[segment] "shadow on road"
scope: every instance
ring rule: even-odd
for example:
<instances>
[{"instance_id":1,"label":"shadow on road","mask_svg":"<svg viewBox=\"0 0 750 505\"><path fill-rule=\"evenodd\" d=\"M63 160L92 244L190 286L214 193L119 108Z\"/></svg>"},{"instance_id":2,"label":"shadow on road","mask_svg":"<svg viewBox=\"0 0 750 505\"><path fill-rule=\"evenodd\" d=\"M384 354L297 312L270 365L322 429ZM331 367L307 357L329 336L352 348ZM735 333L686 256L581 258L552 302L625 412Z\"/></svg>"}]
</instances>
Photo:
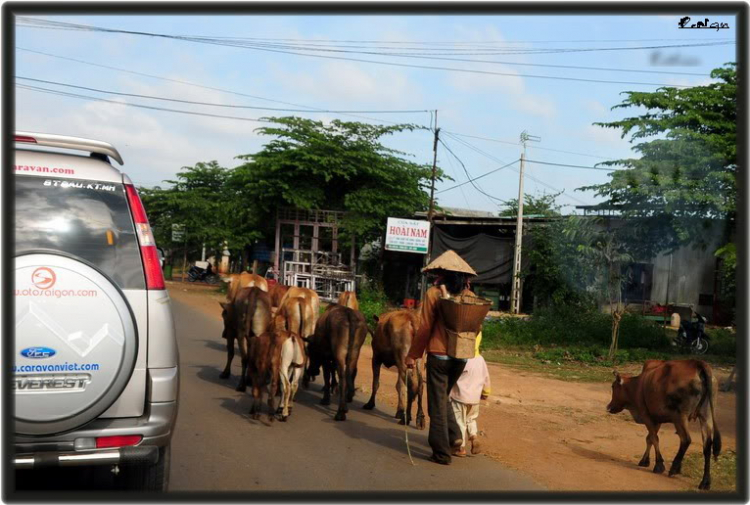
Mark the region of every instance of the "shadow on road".
<instances>
[{"instance_id":1,"label":"shadow on road","mask_svg":"<svg viewBox=\"0 0 750 505\"><path fill-rule=\"evenodd\" d=\"M330 424L352 439L363 440L406 456L405 435L403 425L398 425L395 418L375 410L369 411L362 409L363 401L356 399L348 405L349 410L346 421L335 421L333 418L338 408L337 397L332 397L332 403L328 406L320 405L321 394L311 389L306 391L301 390L297 396L299 402L326 416L321 422ZM426 459L432 454L425 449L426 441L426 431L416 431L412 424L409 428L410 446L413 457ZM378 424L384 421L390 423L392 427L380 427L368 422L354 419L355 414L358 418L362 414L370 418L376 418Z\"/></svg>"},{"instance_id":2,"label":"shadow on road","mask_svg":"<svg viewBox=\"0 0 750 505\"><path fill-rule=\"evenodd\" d=\"M194 341L199 342L204 342L205 346L213 350L221 351L226 354L226 340L223 339L220 341L204 339L194 339ZM235 350L238 354L238 348L235 342Z\"/></svg>"},{"instance_id":3,"label":"shadow on road","mask_svg":"<svg viewBox=\"0 0 750 505\"><path fill-rule=\"evenodd\" d=\"M219 376L223 369L212 365L189 365L190 368L195 368L199 369L196 375L200 379L210 383L224 386L233 390L236 388L239 381L238 375L232 374L229 378L225 379L220 378Z\"/></svg>"}]
</instances>

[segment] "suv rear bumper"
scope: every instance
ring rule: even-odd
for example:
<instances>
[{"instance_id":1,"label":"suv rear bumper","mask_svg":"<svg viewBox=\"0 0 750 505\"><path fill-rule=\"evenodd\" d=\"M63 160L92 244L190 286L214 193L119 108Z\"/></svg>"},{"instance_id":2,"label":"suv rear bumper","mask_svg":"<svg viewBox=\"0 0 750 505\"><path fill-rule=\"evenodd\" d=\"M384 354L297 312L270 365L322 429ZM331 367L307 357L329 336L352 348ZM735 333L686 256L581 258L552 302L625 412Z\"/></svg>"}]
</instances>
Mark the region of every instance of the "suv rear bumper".
<instances>
[{"instance_id":1,"label":"suv rear bumper","mask_svg":"<svg viewBox=\"0 0 750 505\"><path fill-rule=\"evenodd\" d=\"M169 444L172 434L177 413L177 401L168 402L148 403L144 415L138 418L96 419L84 427L68 433L44 437L24 437L16 434L14 461L16 469L49 466L111 465L120 464L154 463L158 461L158 449ZM137 446L116 448L96 449L96 438L119 435L140 435L144 438Z\"/></svg>"},{"instance_id":2,"label":"suv rear bumper","mask_svg":"<svg viewBox=\"0 0 750 505\"><path fill-rule=\"evenodd\" d=\"M17 455L14 459L15 469L34 469L46 467L104 465L139 465L144 464L148 465L157 463L159 456L159 448L155 446L136 446L92 451L70 452L63 453L49 452L21 455Z\"/></svg>"}]
</instances>

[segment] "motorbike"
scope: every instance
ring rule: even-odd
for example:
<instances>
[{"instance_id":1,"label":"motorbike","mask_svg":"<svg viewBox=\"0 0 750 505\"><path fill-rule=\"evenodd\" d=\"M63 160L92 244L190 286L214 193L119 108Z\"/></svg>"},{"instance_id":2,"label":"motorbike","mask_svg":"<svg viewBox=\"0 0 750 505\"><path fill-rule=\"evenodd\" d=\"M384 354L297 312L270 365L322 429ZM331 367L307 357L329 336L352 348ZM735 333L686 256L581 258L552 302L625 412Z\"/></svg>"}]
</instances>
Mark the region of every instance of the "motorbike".
<instances>
[{"instance_id":1,"label":"motorbike","mask_svg":"<svg viewBox=\"0 0 750 505\"><path fill-rule=\"evenodd\" d=\"M696 313L697 321L693 322L681 322L678 332L673 344L692 354L702 355L706 353L709 347L710 338L705 331L705 326L707 319L703 316Z\"/></svg>"},{"instance_id":2,"label":"motorbike","mask_svg":"<svg viewBox=\"0 0 750 505\"><path fill-rule=\"evenodd\" d=\"M210 284L215 284L220 281L220 277L217 275L212 273L210 268L206 269L194 265L188 270L187 280L190 282L204 282Z\"/></svg>"}]
</instances>

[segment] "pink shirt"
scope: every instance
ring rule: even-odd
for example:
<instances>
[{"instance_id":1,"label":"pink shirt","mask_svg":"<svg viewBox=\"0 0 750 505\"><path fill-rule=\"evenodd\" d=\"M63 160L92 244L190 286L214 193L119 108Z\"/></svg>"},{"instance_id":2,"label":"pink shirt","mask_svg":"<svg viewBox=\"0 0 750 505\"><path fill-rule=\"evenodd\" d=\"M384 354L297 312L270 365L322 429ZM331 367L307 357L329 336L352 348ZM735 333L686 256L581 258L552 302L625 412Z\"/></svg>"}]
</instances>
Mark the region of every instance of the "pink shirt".
<instances>
[{"instance_id":1,"label":"pink shirt","mask_svg":"<svg viewBox=\"0 0 750 505\"><path fill-rule=\"evenodd\" d=\"M468 360L464 369L457 382L451 391L450 398L453 400L468 404L479 404L481 395L490 393L490 375L484 358L480 355Z\"/></svg>"}]
</instances>

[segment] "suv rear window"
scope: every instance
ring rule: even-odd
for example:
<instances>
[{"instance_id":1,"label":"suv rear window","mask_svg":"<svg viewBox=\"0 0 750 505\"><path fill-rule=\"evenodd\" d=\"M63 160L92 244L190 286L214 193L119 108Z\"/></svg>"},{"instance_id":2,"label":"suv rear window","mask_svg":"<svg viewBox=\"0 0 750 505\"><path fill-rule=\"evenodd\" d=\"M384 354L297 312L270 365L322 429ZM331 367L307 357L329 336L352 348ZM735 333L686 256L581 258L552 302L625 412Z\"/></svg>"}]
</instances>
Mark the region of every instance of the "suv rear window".
<instances>
[{"instance_id":1,"label":"suv rear window","mask_svg":"<svg viewBox=\"0 0 750 505\"><path fill-rule=\"evenodd\" d=\"M15 254L42 249L63 252L90 262L101 270L122 289L145 289L145 281L138 244L125 193L124 185L90 180L59 179L33 176L15 175Z\"/></svg>"}]
</instances>

